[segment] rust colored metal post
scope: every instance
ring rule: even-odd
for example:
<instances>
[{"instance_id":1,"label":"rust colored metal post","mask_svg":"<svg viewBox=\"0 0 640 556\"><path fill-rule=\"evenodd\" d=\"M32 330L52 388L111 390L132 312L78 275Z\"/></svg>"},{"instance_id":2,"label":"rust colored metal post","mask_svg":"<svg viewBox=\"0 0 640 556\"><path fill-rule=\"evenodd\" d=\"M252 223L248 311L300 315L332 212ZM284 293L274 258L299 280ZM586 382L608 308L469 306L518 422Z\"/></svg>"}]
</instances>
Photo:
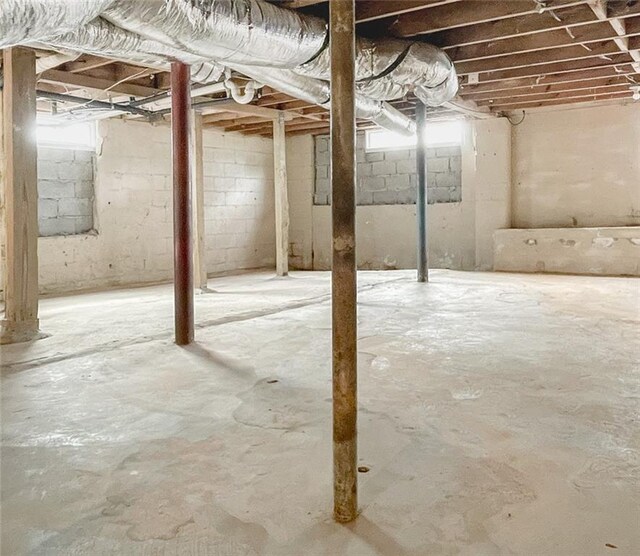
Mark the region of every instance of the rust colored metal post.
<instances>
[{"instance_id":1,"label":"rust colored metal post","mask_svg":"<svg viewBox=\"0 0 640 556\"><path fill-rule=\"evenodd\" d=\"M426 142L426 107L422 102L416 102L416 111L417 145L416 156L418 181L417 182L416 212L417 216L417 282L428 282L428 259L427 220L427 162L426 151L427 147Z\"/></svg>"},{"instance_id":2,"label":"rust colored metal post","mask_svg":"<svg viewBox=\"0 0 640 556\"><path fill-rule=\"evenodd\" d=\"M173 208L174 232L174 295L175 341L177 345L187 345L194 340L194 310L192 237L189 138L191 100L190 95L190 66L174 61L171 66L171 114L174 204Z\"/></svg>"},{"instance_id":3,"label":"rust colored metal post","mask_svg":"<svg viewBox=\"0 0 640 556\"><path fill-rule=\"evenodd\" d=\"M331 0L330 5L331 103L331 162L333 250L332 267L333 414L334 518L339 522L350 522L357 516L357 281L355 230L355 88L354 69L355 55L354 0Z\"/></svg>"}]
</instances>

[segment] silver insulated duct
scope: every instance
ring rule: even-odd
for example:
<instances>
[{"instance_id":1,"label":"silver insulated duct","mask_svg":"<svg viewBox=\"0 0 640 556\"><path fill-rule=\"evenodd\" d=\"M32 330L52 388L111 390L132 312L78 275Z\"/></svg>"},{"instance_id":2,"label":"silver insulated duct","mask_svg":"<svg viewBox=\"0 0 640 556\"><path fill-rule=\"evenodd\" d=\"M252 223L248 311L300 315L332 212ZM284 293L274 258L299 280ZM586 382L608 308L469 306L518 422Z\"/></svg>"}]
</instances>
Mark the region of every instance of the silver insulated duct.
<instances>
[{"instance_id":1,"label":"silver insulated duct","mask_svg":"<svg viewBox=\"0 0 640 556\"><path fill-rule=\"evenodd\" d=\"M37 43L156 66L162 61L178 60L205 68L204 74L217 78L223 65L291 95L328 107L330 102L328 82L330 70L327 24L324 20L282 8L262 0L0 0L0 47ZM357 99L358 117L369 119L384 127L405 133L416 130L413 122L384 101L401 98L412 91L426 105L438 106L452 99L457 92L458 82L452 62L442 50L424 43L391 39L373 40L358 38L356 59Z\"/></svg>"}]
</instances>

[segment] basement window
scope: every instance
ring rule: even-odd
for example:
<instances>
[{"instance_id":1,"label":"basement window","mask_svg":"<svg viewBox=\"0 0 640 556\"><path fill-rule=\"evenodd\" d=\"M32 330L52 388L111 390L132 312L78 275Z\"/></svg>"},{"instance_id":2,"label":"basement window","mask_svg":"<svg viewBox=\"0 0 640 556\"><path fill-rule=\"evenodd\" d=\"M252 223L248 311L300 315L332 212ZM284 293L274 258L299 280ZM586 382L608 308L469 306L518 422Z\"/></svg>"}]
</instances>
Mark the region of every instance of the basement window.
<instances>
[{"instance_id":1,"label":"basement window","mask_svg":"<svg viewBox=\"0 0 640 556\"><path fill-rule=\"evenodd\" d=\"M390 131L381 129L366 130L366 152L396 150L415 148L417 140L415 135L411 136L407 136ZM427 147L434 147L457 146L462 144L462 120L454 120L427 124Z\"/></svg>"},{"instance_id":2,"label":"basement window","mask_svg":"<svg viewBox=\"0 0 640 556\"><path fill-rule=\"evenodd\" d=\"M96 144L96 123L93 121L70 122L66 121L62 122L58 119L45 115L38 115L37 122L37 142L39 147L50 147L60 149L80 150L91 151L95 150Z\"/></svg>"}]
</instances>

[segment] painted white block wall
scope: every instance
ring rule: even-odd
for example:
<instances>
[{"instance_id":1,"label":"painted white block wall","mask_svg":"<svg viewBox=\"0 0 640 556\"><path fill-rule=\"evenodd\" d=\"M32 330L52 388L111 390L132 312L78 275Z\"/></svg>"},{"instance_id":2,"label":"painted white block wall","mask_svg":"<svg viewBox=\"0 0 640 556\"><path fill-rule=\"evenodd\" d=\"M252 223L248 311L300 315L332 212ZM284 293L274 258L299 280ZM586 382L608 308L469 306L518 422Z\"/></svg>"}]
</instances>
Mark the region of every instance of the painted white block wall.
<instances>
[{"instance_id":1,"label":"painted white block wall","mask_svg":"<svg viewBox=\"0 0 640 556\"><path fill-rule=\"evenodd\" d=\"M618 104L594 107L529 112L521 124L513 128L513 179L514 183L513 226L517 228L538 228L631 226L640 224L640 102L624 105Z\"/></svg>"},{"instance_id":2,"label":"painted white block wall","mask_svg":"<svg viewBox=\"0 0 640 556\"><path fill-rule=\"evenodd\" d=\"M106 120L99 123L99 137L96 161L95 211L94 218L97 234L39 238L39 276L41 293L54 293L172 280L172 192L170 130L168 126L121 120ZM239 134L204 130L204 151L207 269L209 273L274 266L275 262L275 243L273 181L273 155L271 139L246 137Z\"/></svg>"},{"instance_id":3,"label":"painted white block wall","mask_svg":"<svg viewBox=\"0 0 640 556\"><path fill-rule=\"evenodd\" d=\"M510 221L511 137L510 124L503 118L466 123L462 147L462 202L428 205L429 265L435 268L470 269L478 268L491 269L493 262L493 233L496 229L508 226ZM297 255L290 263L298 268L329 269L331 261L331 207L313 205L313 144L291 139L288 143L288 160L297 160L303 168L298 171L296 180L289 183L290 196L297 199L291 207L292 228L290 238ZM416 268L416 213L414 205L357 206L357 258L359 268L379 269L396 268Z\"/></svg>"}]
</instances>

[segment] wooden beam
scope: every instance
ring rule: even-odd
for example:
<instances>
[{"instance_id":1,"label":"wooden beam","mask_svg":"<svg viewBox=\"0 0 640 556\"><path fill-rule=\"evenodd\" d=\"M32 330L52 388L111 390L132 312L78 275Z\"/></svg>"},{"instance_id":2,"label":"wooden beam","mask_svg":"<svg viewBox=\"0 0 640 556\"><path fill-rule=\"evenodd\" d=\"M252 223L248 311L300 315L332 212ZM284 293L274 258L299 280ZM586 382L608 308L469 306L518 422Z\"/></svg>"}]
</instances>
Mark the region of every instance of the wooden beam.
<instances>
[{"instance_id":1,"label":"wooden beam","mask_svg":"<svg viewBox=\"0 0 640 556\"><path fill-rule=\"evenodd\" d=\"M472 73L480 73L537 66L562 62L569 62L578 61L590 58L600 58L604 56L611 56L620 53L618 48L613 41L604 41L590 44L587 49L580 45L536 51L523 54L516 54L458 63L454 64L460 76Z\"/></svg>"},{"instance_id":2,"label":"wooden beam","mask_svg":"<svg viewBox=\"0 0 640 556\"><path fill-rule=\"evenodd\" d=\"M73 73L77 73L91 70L111 65L115 63L114 60L106 58L90 55L83 55L82 57L75 61L64 64L63 71Z\"/></svg>"},{"instance_id":3,"label":"wooden beam","mask_svg":"<svg viewBox=\"0 0 640 556\"><path fill-rule=\"evenodd\" d=\"M640 51L634 49L628 37L628 33L626 20L614 17L610 18L609 2L606 0L594 0L589 4L597 18L608 23L617 36L614 39L615 44L617 45L621 52L627 52L634 59L632 66L637 73L640 73Z\"/></svg>"},{"instance_id":4,"label":"wooden beam","mask_svg":"<svg viewBox=\"0 0 640 556\"><path fill-rule=\"evenodd\" d=\"M194 286L202 291L207 291L208 280L206 260L205 229L204 177L203 162L203 132L202 115L195 110L191 110L190 150L191 164L191 180L192 196L194 204L193 217L194 240L193 251L194 273Z\"/></svg>"},{"instance_id":5,"label":"wooden beam","mask_svg":"<svg viewBox=\"0 0 640 556\"><path fill-rule=\"evenodd\" d=\"M251 104L240 104L232 100L225 100L202 109L206 114L203 119L203 123L208 123L208 115L221 112L230 112L238 114L243 114L262 117L269 120L274 120L279 118L280 111ZM285 115L285 120L289 120L293 117L289 115Z\"/></svg>"},{"instance_id":6,"label":"wooden beam","mask_svg":"<svg viewBox=\"0 0 640 556\"><path fill-rule=\"evenodd\" d=\"M608 22L597 22L577 27L569 33L566 29L561 29L519 37L458 47L447 50L447 54L458 64L468 61L514 54L519 54L537 51L592 43L612 39L617 36Z\"/></svg>"},{"instance_id":7,"label":"wooden beam","mask_svg":"<svg viewBox=\"0 0 640 556\"><path fill-rule=\"evenodd\" d=\"M273 121L274 176L275 194L276 260L276 272L278 276L288 276L289 211L286 154L285 115L281 113L278 119Z\"/></svg>"},{"instance_id":8,"label":"wooden beam","mask_svg":"<svg viewBox=\"0 0 640 556\"><path fill-rule=\"evenodd\" d=\"M354 0L332 0L330 4L331 114L332 254L332 311L333 425L333 470L334 518L339 522L351 522L358 515L357 488L357 302L355 160L355 13Z\"/></svg>"},{"instance_id":9,"label":"wooden beam","mask_svg":"<svg viewBox=\"0 0 640 556\"><path fill-rule=\"evenodd\" d=\"M5 316L1 323L0 340L1 344L27 341L39 337L38 302L38 208L36 124L36 60L34 51L23 48L8 48L3 50L3 121L4 165L3 176L4 190L6 273L5 282Z\"/></svg>"},{"instance_id":10,"label":"wooden beam","mask_svg":"<svg viewBox=\"0 0 640 556\"><path fill-rule=\"evenodd\" d=\"M629 83L617 84L610 86L603 86L589 87L575 90L557 91L553 91L538 93L533 93L525 95L497 97L493 99L481 99L476 101L479 106L491 107L498 106L509 105L513 103L545 101L560 99L571 99L583 97L595 97L608 94L629 92Z\"/></svg>"},{"instance_id":11,"label":"wooden beam","mask_svg":"<svg viewBox=\"0 0 640 556\"><path fill-rule=\"evenodd\" d=\"M117 84L111 79L99 78L84 74L67 72L54 69L47 71L40 75L38 81L41 82L70 85L79 88L83 88L101 91L109 90L114 92L128 95L141 97L150 96L161 91L155 88L126 82Z\"/></svg>"},{"instance_id":12,"label":"wooden beam","mask_svg":"<svg viewBox=\"0 0 640 556\"><path fill-rule=\"evenodd\" d=\"M409 37L459 27L511 18L520 17L549 10L558 10L585 3L586 0L553 0L548 3L548 7L541 9L539 4L533 1L511 0L499 0L479 3L473 0L462 0L458 2L435 7L400 15L389 26L389 31L393 34L400 37Z\"/></svg>"},{"instance_id":13,"label":"wooden beam","mask_svg":"<svg viewBox=\"0 0 640 556\"><path fill-rule=\"evenodd\" d=\"M606 66L599 68L590 68L563 73L538 75L534 77L529 77L517 78L500 81L486 82L474 85L466 84L462 85L460 89L460 94L466 97L484 93L493 93L505 91L510 92L515 92L520 89L527 89L539 86L545 86L557 84L568 84L580 81L595 81L603 79L610 79L616 77L622 77L633 73L632 68L625 69L616 68L616 66Z\"/></svg>"},{"instance_id":14,"label":"wooden beam","mask_svg":"<svg viewBox=\"0 0 640 556\"><path fill-rule=\"evenodd\" d=\"M356 3L356 20L358 24L379 19L387 18L428 8L458 2L459 0L361 0Z\"/></svg>"},{"instance_id":15,"label":"wooden beam","mask_svg":"<svg viewBox=\"0 0 640 556\"><path fill-rule=\"evenodd\" d=\"M567 29L574 33L576 27L593 23L597 20L592 10L586 5L578 5L553 12L554 18L550 12L536 13L516 18L512 18L489 22L432 33L421 36L425 41L438 46L447 50L452 48L474 44L528 36L532 34L562 29ZM640 15L640 3L630 7L621 17L631 17Z\"/></svg>"},{"instance_id":16,"label":"wooden beam","mask_svg":"<svg viewBox=\"0 0 640 556\"><path fill-rule=\"evenodd\" d=\"M497 102L492 106L492 110L498 110L502 111L529 108L550 105L556 105L589 102L599 100L624 99L632 99L632 92L628 89L625 91L611 91L592 94L572 94L568 96L560 95L544 99L534 100L524 100L508 102Z\"/></svg>"},{"instance_id":17,"label":"wooden beam","mask_svg":"<svg viewBox=\"0 0 640 556\"><path fill-rule=\"evenodd\" d=\"M632 60L628 54L616 52L615 54L611 54L604 58L599 57L568 61L556 62L551 62L546 64L508 69L499 69L482 73L479 76L479 82L484 83L500 81L524 77L533 77L535 78L549 74L569 73L586 70L616 67L622 70L631 64Z\"/></svg>"},{"instance_id":18,"label":"wooden beam","mask_svg":"<svg viewBox=\"0 0 640 556\"><path fill-rule=\"evenodd\" d=\"M477 102L489 100L495 100L499 99L525 97L538 94L571 91L589 90L594 88L611 87L619 86L623 85L629 87L635 83L629 79L633 74L627 74L624 76L607 77L606 79L591 79L566 83L536 85L529 87L524 87L516 89L509 89L472 94L465 94L464 98L472 99Z\"/></svg>"}]
</instances>

